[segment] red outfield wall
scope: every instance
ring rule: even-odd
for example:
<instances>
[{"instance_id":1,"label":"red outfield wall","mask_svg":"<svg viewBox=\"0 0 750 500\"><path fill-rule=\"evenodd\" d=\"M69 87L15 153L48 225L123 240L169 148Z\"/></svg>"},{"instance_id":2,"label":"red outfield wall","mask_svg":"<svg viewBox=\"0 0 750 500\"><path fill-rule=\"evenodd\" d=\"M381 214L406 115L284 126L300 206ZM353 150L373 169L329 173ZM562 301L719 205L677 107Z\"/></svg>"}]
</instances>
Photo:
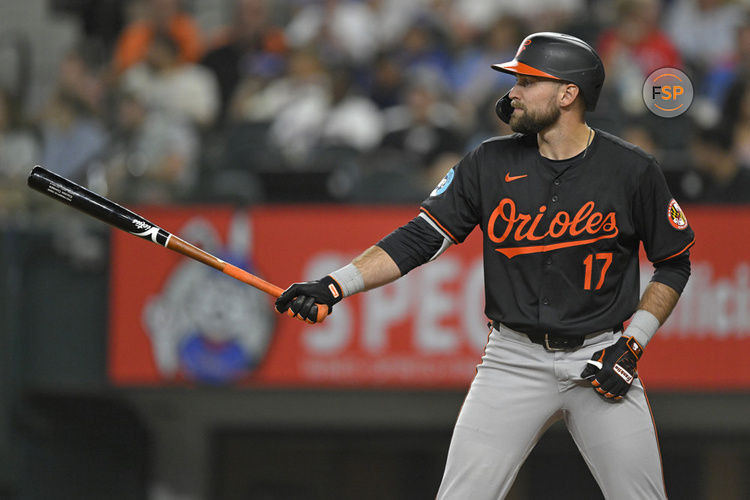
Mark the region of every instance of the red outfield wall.
<instances>
[{"instance_id":1,"label":"red outfield wall","mask_svg":"<svg viewBox=\"0 0 750 500\"><path fill-rule=\"evenodd\" d=\"M481 236L477 229L464 244L452 247L436 261L415 270L393 284L342 301L322 325L308 325L273 312L271 298L214 270L122 232L113 230L112 249L109 373L114 385L135 385L202 383L247 386L322 387L458 388L468 386L487 340L481 255ZM750 389L750 253L750 209L688 207L686 211L698 241L692 249L693 275L676 310L648 347L638 369L648 387L669 390ZM159 208L139 207L138 213L231 263L241 266L283 288L294 281L316 278L348 262L364 249L416 215L416 208L317 206L273 207L238 210L213 207ZM650 280L651 266L645 261L641 274L642 287Z\"/></svg>"}]
</instances>

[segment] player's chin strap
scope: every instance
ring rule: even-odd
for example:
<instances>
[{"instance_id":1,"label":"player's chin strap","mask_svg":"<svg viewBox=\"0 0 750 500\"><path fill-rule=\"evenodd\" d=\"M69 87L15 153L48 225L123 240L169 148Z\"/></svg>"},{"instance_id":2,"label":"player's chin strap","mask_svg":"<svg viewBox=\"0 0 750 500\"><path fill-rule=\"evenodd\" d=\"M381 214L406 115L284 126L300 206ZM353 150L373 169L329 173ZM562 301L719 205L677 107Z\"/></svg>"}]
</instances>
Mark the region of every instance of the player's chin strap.
<instances>
[{"instance_id":1,"label":"player's chin strap","mask_svg":"<svg viewBox=\"0 0 750 500\"><path fill-rule=\"evenodd\" d=\"M510 91L501 98L496 102L495 109L496 113L501 120L507 124L508 123L513 112L513 108L511 104L511 99L509 96Z\"/></svg>"}]
</instances>

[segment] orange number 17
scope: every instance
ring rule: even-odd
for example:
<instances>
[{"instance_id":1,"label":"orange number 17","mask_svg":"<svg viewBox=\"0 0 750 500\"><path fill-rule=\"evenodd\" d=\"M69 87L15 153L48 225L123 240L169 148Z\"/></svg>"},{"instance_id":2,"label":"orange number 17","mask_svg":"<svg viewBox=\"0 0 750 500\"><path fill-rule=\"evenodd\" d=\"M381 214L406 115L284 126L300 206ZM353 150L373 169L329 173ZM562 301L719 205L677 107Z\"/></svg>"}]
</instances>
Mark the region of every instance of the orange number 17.
<instances>
[{"instance_id":1,"label":"orange number 17","mask_svg":"<svg viewBox=\"0 0 750 500\"><path fill-rule=\"evenodd\" d=\"M600 253L595 254L596 259L604 261L601 272L601 274L596 286L596 290L599 290L602 286L607 272L612 262L612 252ZM585 268L585 276L584 289L591 290L591 286L593 267L593 263L594 255L588 255L583 261Z\"/></svg>"}]
</instances>

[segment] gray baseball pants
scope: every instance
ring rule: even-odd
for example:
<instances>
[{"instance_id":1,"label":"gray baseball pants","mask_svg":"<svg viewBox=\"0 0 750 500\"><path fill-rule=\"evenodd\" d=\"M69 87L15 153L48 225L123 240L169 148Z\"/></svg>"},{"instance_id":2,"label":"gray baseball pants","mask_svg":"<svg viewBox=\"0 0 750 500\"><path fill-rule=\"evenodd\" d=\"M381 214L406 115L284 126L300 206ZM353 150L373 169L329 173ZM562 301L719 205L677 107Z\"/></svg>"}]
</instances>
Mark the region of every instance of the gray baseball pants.
<instances>
[{"instance_id":1,"label":"gray baseball pants","mask_svg":"<svg viewBox=\"0 0 750 500\"><path fill-rule=\"evenodd\" d=\"M556 421L562 418L606 499L666 499L661 460L655 428L645 392L639 379L635 379L627 395L619 402L611 402L598 395L580 375L593 353L614 343L622 333L610 331L587 337L583 345L575 350L550 352L540 345L533 343L522 333L500 326L500 330L492 329L483 357L460 412L454 429L444 473L437 497L441 500L498 500L506 496L521 466L541 436Z\"/></svg>"}]
</instances>

